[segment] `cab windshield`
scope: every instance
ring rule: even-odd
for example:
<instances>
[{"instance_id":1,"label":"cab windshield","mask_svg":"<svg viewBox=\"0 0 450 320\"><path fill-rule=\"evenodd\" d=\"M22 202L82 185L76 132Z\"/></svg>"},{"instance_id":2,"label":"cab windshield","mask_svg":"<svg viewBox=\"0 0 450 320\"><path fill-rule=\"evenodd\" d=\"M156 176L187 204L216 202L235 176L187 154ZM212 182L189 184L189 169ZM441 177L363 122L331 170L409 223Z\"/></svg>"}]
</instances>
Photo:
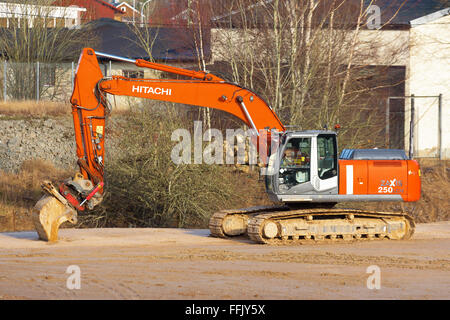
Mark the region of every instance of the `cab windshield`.
<instances>
[{"instance_id":1,"label":"cab windshield","mask_svg":"<svg viewBox=\"0 0 450 320\"><path fill-rule=\"evenodd\" d=\"M279 180L281 189L289 189L296 185L310 181L310 166L311 144L311 138L291 138L288 142L285 147L280 165L280 173Z\"/></svg>"}]
</instances>

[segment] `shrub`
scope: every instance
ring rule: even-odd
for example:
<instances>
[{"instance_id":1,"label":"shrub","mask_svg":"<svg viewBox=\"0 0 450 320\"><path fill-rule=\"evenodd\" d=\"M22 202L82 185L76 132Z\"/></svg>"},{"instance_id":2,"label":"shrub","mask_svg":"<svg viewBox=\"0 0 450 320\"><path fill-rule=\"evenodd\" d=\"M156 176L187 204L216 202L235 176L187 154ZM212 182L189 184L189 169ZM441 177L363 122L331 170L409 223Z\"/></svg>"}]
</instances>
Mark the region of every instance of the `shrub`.
<instances>
[{"instance_id":1,"label":"shrub","mask_svg":"<svg viewBox=\"0 0 450 320\"><path fill-rule=\"evenodd\" d=\"M205 227L212 213L228 206L245 197L239 189L239 183L235 183L239 173L234 173L232 168L219 165L193 164L175 165L171 159L171 151L176 142L171 141L171 134L175 129L192 127L192 123L180 120L179 114L171 116L172 112L160 111L154 110L135 111L123 116L125 120L113 134L119 135L120 146L114 153L109 155L105 175L105 198L101 206L90 215L81 220L83 225L98 226L159 227Z\"/></svg>"}]
</instances>

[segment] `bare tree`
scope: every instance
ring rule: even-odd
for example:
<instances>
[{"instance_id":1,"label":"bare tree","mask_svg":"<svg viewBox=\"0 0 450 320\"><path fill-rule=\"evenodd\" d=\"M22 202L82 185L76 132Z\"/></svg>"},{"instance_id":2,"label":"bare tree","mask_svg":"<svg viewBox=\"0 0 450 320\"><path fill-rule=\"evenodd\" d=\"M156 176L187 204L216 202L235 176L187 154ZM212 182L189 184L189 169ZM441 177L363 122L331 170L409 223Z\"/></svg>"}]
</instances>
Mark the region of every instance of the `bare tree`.
<instances>
[{"instance_id":1,"label":"bare tree","mask_svg":"<svg viewBox=\"0 0 450 320\"><path fill-rule=\"evenodd\" d=\"M332 128L337 122L342 126L341 139L349 146L364 146L382 143L380 139L374 141L373 137L382 137L383 127L379 104L379 90L389 85L385 78L386 71L405 47L395 48L385 41L381 30L370 30L365 26L369 16L368 6L375 3L359 0L306 0L302 1L288 0L284 1L272 0L230 0L221 2L214 9L220 11L213 15L213 20L216 24L213 34L215 60L221 60L228 63L231 77L235 81L252 88L263 95L285 122L306 129ZM383 58L383 67L373 67L376 63L376 52L387 44L392 47Z\"/></svg>"},{"instance_id":2,"label":"bare tree","mask_svg":"<svg viewBox=\"0 0 450 320\"><path fill-rule=\"evenodd\" d=\"M189 49L192 53L197 69L206 71L207 65L209 58L208 48L209 44L209 29L210 11L209 1L203 0L181 0L171 3L167 3L155 2L152 8L153 10L146 19L147 23L141 24L129 25L132 32L135 37L134 42L140 47L144 49L152 61L153 59L153 49L158 36L159 30L170 33L176 40L177 47L182 48ZM198 117L202 118L205 129L211 128L211 110L203 107ZM164 39L169 43L175 43L175 39ZM167 49L174 50L173 47Z\"/></svg>"},{"instance_id":3,"label":"bare tree","mask_svg":"<svg viewBox=\"0 0 450 320\"><path fill-rule=\"evenodd\" d=\"M186 0L186 8L187 26L192 32L194 45L194 49L196 53L198 66L199 70L206 71L206 65L207 61L205 50L206 39L205 38L205 27L209 26L209 17L208 2L201 0ZM211 110L208 108L203 108L203 124L206 129L211 129Z\"/></svg>"}]
</instances>

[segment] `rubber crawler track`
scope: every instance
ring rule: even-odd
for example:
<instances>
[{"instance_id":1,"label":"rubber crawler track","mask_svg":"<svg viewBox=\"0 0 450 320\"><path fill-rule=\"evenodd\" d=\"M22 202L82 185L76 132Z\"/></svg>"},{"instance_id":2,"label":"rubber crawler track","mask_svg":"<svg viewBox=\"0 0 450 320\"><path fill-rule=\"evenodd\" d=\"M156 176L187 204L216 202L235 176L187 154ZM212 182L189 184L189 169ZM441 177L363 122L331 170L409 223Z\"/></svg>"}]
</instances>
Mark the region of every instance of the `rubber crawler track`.
<instances>
[{"instance_id":1,"label":"rubber crawler track","mask_svg":"<svg viewBox=\"0 0 450 320\"><path fill-rule=\"evenodd\" d=\"M411 237L414 232L415 226L414 220L405 213L368 211L364 210L335 208L331 209L318 208L312 209L289 210L285 207L273 206L271 207L255 207L246 209L232 210L225 210L215 213L210 221L210 231L212 236L224 238L231 238L223 232L222 224L225 218L230 215L246 215L248 220L247 233L248 237L255 243L278 245L276 244L298 244L307 242L332 241L346 241L369 240L383 239L370 236L364 237L359 234L347 235L333 235L328 237L312 235L309 239L304 239L297 237L288 237L269 239L263 236L262 230L266 221L271 221L275 222L283 220L296 219L303 219L310 215L313 218L330 216L331 217L352 215L358 218L368 218L376 220L388 221L393 219L404 220L407 229L402 239L407 239ZM335 221L344 221L346 218L339 218ZM390 238L389 233L384 236Z\"/></svg>"},{"instance_id":2,"label":"rubber crawler track","mask_svg":"<svg viewBox=\"0 0 450 320\"><path fill-rule=\"evenodd\" d=\"M209 222L209 229L212 237L227 238L231 238L225 234L223 230L223 224L224 220L227 216L234 215L245 215L249 218L255 215L259 214L263 212L271 212L283 210L289 210L285 207L281 206L255 206L257 207L252 207L240 209L232 210L222 210L218 212L214 213Z\"/></svg>"}]
</instances>

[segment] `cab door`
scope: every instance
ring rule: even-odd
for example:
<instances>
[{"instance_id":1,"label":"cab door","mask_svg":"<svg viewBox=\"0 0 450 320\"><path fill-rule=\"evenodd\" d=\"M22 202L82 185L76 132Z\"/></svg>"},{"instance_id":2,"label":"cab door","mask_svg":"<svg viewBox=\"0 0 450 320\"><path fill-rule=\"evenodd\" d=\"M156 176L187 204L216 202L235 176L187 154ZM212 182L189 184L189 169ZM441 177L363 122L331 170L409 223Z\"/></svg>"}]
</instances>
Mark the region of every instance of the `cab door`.
<instances>
[{"instance_id":1,"label":"cab door","mask_svg":"<svg viewBox=\"0 0 450 320\"><path fill-rule=\"evenodd\" d=\"M312 153L315 159L311 163L311 167L312 185L316 191L321 192L329 191L334 194L338 194L338 172L337 149L336 135L332 134L319 134L313 143L312 148Z\"/></svg>"}]
</instances>

